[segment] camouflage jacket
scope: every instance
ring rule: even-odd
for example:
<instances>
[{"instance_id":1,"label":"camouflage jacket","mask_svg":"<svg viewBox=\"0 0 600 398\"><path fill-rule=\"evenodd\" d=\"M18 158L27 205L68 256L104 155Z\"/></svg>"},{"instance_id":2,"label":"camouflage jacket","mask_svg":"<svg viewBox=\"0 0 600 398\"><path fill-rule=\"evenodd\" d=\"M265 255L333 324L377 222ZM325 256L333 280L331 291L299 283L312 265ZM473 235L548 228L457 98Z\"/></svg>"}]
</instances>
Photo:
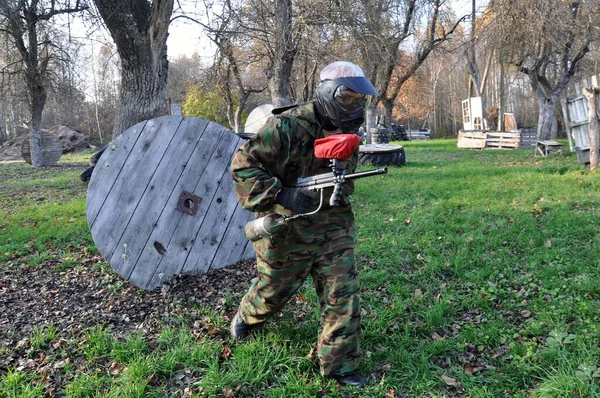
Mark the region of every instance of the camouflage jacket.
<instances>
[{"instance_id":1,"label":"camouflage jacket","mask_svg":"<svg viewBox=\"0 0 600 398\"><path fill-rule=\"evenodd\" d=\"M317 159L314 155L314 140L332 134L322 130L317 121L312 102L288 110L279 115L272 116L260 130L257 135L242 145L235 154L231 167L237 199L243 208L257 213L257 217L272 213L291 215L288 210L275 203L275 195L284 186L294 186L298 178L331 172L330 161L326 159ZM347 182L344 188L343 205L336 207L326 206L314 215L294 220L286 232L267 239L262 239L254 243L254 247L258 254L274 260L281 260L311 256L311 252L320 252L352 247L354 243L354 216L347 196L353 193L354 187L353 182ZM341 164L353 173L356 167L358 152ZM333 189L329 189L324 192L326 204Z\"/></svg>"}]
</instances>

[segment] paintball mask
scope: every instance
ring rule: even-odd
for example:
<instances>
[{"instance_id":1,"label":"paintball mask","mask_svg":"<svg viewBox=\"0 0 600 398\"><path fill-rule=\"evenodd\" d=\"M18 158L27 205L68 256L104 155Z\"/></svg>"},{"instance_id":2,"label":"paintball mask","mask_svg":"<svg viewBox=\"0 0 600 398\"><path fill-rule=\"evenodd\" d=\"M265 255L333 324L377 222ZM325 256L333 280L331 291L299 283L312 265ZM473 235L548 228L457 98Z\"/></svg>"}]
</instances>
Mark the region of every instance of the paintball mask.
<instances>
[{"instance_id":1,"label":"paintball mask","mask_svg":"<svg viewBox=\"0 0 600 398\"><path fill-rule=\"evenodd\" d=\"M325 67L321 73L321 81L317 91L317 107L320 112L331 121L334 126L342 130L343 133L356 133L359 127L363 124L366 99L366 95L377 95L377 91L371 83L363 74L362 70L358 66L348 62L336 62Z\"/></svg>"},{"instance_id":2,"label":"paintball mask","mask_svg":"<svg viewBox=\"0 0 600 398\"><path fill-rule=\"evenodd\" d=\"M365 112L366 94L376 95L377 92L369 80L364 77L343 77L330 80L323 80L317 90L317 106L320 112L330 120L333 125L341 130L345 133L352 134L356 133L365 120Z\"/></svg>"}]
</instances>

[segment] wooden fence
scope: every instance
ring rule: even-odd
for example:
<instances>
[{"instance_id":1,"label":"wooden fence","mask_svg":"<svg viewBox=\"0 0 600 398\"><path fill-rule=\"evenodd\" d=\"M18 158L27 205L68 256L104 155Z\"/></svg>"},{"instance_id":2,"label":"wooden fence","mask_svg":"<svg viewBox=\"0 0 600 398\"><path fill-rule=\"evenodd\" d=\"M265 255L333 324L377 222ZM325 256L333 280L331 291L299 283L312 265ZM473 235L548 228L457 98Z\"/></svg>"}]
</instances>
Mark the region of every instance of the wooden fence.
<instances>
[{"instance_id":1,"label":"wooden fence","mask_svg":"<svg viewBox=\"0 0 600 398\"><path fill-rule=\"evenodd\" d=\"M589 126L588 107L587 100L582 93L581 86L590 87L597 87L597 76L591 77L591 82L585 80L580 84L575 84L575 89L576 95L571 98L567 98L561 102L563 116L565 120L567 129L567 133L569 140L570 149L577 152L578 163L582 164L589 163L589 151L590 145L588 124ZM600 96L597 99L597 106L600 110ZM571 141L574 140L574 145Z\"/></svg>"}]
</instances>

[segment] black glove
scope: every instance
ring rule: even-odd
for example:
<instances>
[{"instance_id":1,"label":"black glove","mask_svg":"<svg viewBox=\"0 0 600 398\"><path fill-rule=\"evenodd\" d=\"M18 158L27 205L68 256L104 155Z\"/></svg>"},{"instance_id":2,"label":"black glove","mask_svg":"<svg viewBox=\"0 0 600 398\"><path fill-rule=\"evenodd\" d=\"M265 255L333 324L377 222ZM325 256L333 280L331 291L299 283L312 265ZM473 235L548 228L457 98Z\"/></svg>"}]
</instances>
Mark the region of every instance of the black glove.
<instances>
[{"instance_id":1,"label":"black glove","mask_svg":"<svg viewBox=\"0 0 600 398\"><path fill-rule=\"evenodd\" d=\"M288 188L284 187L276 194L275 202L290 210L295 214L307 213L317 209L313 202L314 200L319 198L320 196L319 192L310 190L305 188Z\"/></svg>"}]
</instances>

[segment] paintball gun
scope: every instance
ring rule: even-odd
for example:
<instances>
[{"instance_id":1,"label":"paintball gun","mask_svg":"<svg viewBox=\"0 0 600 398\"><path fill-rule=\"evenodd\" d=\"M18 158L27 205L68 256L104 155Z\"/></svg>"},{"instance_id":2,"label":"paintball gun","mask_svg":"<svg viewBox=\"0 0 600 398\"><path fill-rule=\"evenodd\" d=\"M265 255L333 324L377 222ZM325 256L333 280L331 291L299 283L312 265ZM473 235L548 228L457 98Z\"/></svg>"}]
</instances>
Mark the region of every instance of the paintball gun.
<instances>
[{"instance_id":1,"label":"paintball gun","mask_svg":"<svg viewBox=\"0 0 600 398\"><path fill-rule=\"evenodd\" d=\"M324 205L324 189L333 187L333 192L329 199L329 205L333 207L338 206L341 199L343 184L347 181L387 173L387 168L383 168L353 173L348 173L348 169L340 167L340 160L346 160L359 146L359 136L348 134L340 134L315 141L315 157L320 158L327 158L331 159L332 172L308 177L299 178L294 186L320 192L320 200L317 209L308 213L295 214L291 216L284 216L280 214L273 213L257 219L246 224L244 230L246 237L252 242L281 232L286 229L289 223L295 219L316 214Z\"/></svg>"}]
</instances>

